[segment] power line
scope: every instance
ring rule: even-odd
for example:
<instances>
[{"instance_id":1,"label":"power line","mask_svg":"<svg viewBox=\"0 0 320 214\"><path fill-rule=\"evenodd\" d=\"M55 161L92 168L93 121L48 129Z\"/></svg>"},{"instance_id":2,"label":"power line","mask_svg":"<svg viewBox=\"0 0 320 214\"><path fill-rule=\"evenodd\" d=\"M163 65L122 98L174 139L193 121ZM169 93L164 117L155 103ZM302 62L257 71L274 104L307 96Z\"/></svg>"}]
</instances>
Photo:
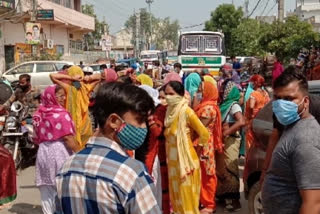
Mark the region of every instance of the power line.
<instances>
[{"instance_id":1,"label":"power line","mask_svg":"<svg viewBox=\"0 0 320 214\"><path fill-rule=\"evenodd\" d=\"M267 1L267 2L261 14L262 17L263 15L266 10L268 6L270 1L268 0Z\"/></svg>"},{"instance_id":2,"label":"power line","mask_svg":"<svg viewBox=\"0 0 320 214\"><path fill-rule=\"evenodd\" d=\"M268 11L267 15L269 15L272 10L274 9L277 4L277 2L275 2L274 6Z\"/></svg>"},{"instance_id":3,"label":"power line","mask_svg":"<svg viewBox=\"0 0 320 214\"><path fill-rule=\"evenodd\" d=\"M252 14L253 16L253 14L259 5L262 0L259 0L254 8L248 17L249 18Z\"/></svg>"}]
</instances>

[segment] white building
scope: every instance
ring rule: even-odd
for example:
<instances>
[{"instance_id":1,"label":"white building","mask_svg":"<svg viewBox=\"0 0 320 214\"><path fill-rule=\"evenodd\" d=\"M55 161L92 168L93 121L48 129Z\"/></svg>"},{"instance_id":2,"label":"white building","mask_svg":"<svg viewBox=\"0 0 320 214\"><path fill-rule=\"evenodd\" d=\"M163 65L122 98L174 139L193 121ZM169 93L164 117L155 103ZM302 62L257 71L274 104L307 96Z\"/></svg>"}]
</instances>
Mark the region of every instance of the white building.
<instances>
[{"instance_id":1,"label":"white building","mask_svg":"<svg viewBox=\"0 0 320 214\"><path fill-rule=\"evenodd\" d=\"M31 21L33 4L32 6L32 0L15 0L15 6L16 10L12 10L12 15L6 17L0 16L0 29L1 33L0 42L0 62L5 60L7 67L21 62L34 55L43 55L43 52L63 56L70 56L70 54L82 51L82 47L83 35L94 30L95 26L94 18L81 13L81 0L37 0L37 10L42 10L49 9L53 10L54 17L50 20L44 21L35 20L35 23L41 23L40 36L40 45L32 45L26 44L26 34L25 23ZM47 44L48 41L53 42L53 48L48 48ZM0 69L3 70L5 66L0 64ZM8 1L14 1L14 0L5 0Z\"/></svg>"},{"instance_id":2,"label":"white building","mask_svg":"<svg viewBox=\"0 0 320 214\"><path fill-rule=\"evenodd\" d=\"M296 0L296 7L295 14L302 20L308 21L310 23L314 26L314 30L318 32L320 32L320 27L319 29L320 21L320 1L318 0Z\"/></svg>"}]
</instances>

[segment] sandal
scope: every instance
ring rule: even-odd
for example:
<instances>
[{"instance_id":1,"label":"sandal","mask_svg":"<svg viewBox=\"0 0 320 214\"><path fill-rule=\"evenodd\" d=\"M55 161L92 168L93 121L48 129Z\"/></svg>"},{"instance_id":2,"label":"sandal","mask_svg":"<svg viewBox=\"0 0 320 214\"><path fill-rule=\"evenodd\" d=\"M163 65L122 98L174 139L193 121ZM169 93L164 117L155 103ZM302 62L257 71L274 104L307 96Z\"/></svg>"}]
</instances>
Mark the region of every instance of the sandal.
<instances>
[{"instance_id":1,"label":"sandal","mask_svg":"<svg viewBox=\"0 0 320 214\"><path fill-rule=\"evenodd\" d=\"M212 214L216 212L216 210L209 208L204 208L200 210L200 214Z\"/></svg>"}]
</instances>

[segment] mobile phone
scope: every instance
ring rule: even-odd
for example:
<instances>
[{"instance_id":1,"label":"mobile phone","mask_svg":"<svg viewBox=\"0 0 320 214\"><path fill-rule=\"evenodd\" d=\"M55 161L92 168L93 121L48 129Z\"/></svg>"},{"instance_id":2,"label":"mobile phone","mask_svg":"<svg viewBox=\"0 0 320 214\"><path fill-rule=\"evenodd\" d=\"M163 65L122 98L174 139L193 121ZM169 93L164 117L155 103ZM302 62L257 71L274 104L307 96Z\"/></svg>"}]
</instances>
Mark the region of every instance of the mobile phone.
<instances>
[{"instance_id":1,"label":"mobile phone","mask_svg":"<svg viewBox=\"0 0 320 214\"><path fill-rule=\"evenodd\" d=\"M72 84L77 90L81 88L81 85L79 81L73 81Z\"/></svg>"}]
</instances>

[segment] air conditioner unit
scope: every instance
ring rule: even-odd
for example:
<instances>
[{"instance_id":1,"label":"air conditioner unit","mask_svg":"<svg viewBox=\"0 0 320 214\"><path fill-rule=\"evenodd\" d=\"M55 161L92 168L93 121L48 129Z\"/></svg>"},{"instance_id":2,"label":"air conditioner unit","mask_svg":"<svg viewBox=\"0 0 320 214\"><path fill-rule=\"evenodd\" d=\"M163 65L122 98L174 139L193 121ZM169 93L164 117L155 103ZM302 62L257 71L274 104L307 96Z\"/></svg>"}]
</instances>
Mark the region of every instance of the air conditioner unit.
<instances>
[{"instance_id":1,"label":"air conditioner unit","mask_svg":"<svg viewBox=\"0 0 320 214\"><path fill-rule=\"evenodd\" d=\"M50 39L46 40L46 47L49 49L53 49L54 47L54 41Z\"/></svg>"}]
</instances>

